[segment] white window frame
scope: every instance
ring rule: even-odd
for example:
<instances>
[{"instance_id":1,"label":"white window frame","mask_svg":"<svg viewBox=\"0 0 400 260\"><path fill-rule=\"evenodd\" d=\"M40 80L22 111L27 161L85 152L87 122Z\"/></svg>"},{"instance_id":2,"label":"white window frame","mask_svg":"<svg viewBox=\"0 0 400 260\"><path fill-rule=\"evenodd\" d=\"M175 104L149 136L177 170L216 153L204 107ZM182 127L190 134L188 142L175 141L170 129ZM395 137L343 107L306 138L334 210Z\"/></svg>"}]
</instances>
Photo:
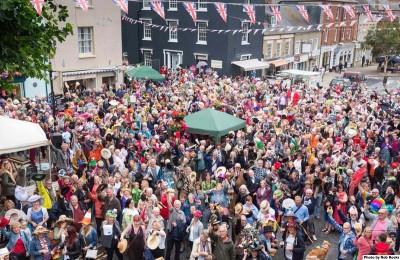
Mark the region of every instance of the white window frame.
<instances>
[{"instance_id":1,"label":"white window frame","mask_svg":"<svg viewBox=\"0 0 400 260\"><path fill-rule=\"evenodd\" d=\"M144 66L150 66L151 68L152 64L152 61L153 49L143 48L139 49L141 50L143 57L143 62ZM146 54L150 53L148 54L150 54L150 62L146 61Z\"/></svg>"},{"instance_id":2,"label":"white window frame","mask_svg":"<svg viewBox=\"0 0 400 260\"><path fill-rule=\"evenodd\" d=\"M207 45L207 33L208 21L202 20L197 20L196 24L197 30L197 40L196 44L203 45ZM200 40L201 33L205 33L205 40ZM206 24L205 29L201 29L199 28L200 24Z\"/></svg>"},{"instance_id":3,"label":"white window frame","mask_svg":"<svg viewBox=\"0 0 400 260\"><path fill-rule=\"evenodd\" d=\"M244 54L240 56L240 60L243 61L243 60L247 60L251 59L252 54Z\"/></svg>"},{"instance_id":4,"label":"white window frame","mask_svg":"<svg viewBox=\"0 0 400 260\"><path fill-rule=\"evenodd\" d=\"M324 42L327 43L328 42L329 30L327 29L326 28L324 32L325 32L324 38Z\"/></svg>"},{"instance_id":5,"label":"white window frame","mask_svg":"<svg viewBox=\"0 0 400 260\"><path fill-rule=\"evenodd\" d=\"M296 41L295 44L295 54L300 54L300 48L301 42L300 41Z\"/></svg>"},{"instance_id":6,"label":"white window frame","mask_svg":"<svg viewBox=\"0 0 400 260\"><path fill-rule=\"evenodd\" d=\"M290 52L290 46L291 40L289 39L290 40L286 40L284 44L284 56L288 56ZM287 46L287 50L286 48Z\"/></svg>"},{"instance_id":7,"label":"white window frame","mask_svg":"<svg viewBox=\"0 0 400 260\"><path fill-rule=\"evenodd\" d=\"M150 1L152 0L142 0L142 10L151 10L151 8Z\"/></svg>"},{"instance_id":8,"label":"white window frame","mask_svg":"<svg viewBox=\"0 0 400 260\"><path fill-rule=\"evenodd\" d=\"M197 10L195 11L202 12L207 12L207 4L206 2L205 4L206 0L197 0Z\"/></svg>"},{"instance_id":9,"label":"white window frame","mask_svg":"<svg viewBox=\"0 0 400 260\"><path fill-rule=\"evenodd\" d=\"M168 11L177 11L178 9L178 1L176 0L169 0L168 5Z\"/></svg>"},{"instance_id":10,"label":"white window frame","mask_svg":"<svg viewBox=\"0 0 400 260\"><path fill-rule=\"evenodd\" d=\"M170 30L172 29L170 25L170 22L175 22L176 24L176 26L177 28L179 24L179 20L175 19L167 19L166 22L167 20L168 28L169 28L168 31L169 33L168 42L172 42L177 43L178 41L178 31L176 27L176 30L174 31ZM176 39L171 38L171 34L172 35L174 34L176 35Z\"/></svg>"},{"instance_id":11,"label":"white window frame","mask_svg":"<svg viewBox=\"0 0 400 260\"><path fill-rule=\"evenodd\" d=\"M272 41L268 41L266 44L266 49L265 58L270 59L268 58L272 58L273 44L273 42Z\"/></svg>"},{"instance_id":12,"label":"white window frame","mask_svg":"<svg viewBox=\"0 0 400 260\"><path fill-rule=\"evenodd\" d=\"M147 24L152 24L152 20L151 19L147 19L143 18L144 19L139 19L142 21L143 29L143 35L142 40L149 41L153 40L152 39L152 27L149 25ZM146 32L149 32L149 38L147 35L146 37Z\"/></svg>"},{"instance_id":13,"label":"white window frame","mask_svg":"<svg viewBox=\"0 0 400 260\"><path fill-rule=\"evenodd\" d=\"M344 15L343 13L343 20L346 20L347 18L347 12L345 11L343 11Z\"/></svg>"},{"instance_id":14,"label":"white window frame","mask_svg":"<svg viewBox=\"0 0 400 260\"><path fill-rule=\"evenodd\" d=\"M335 32L334 37L334 42L338 41L337 40L338 33L338 29L336 27L334 31Z\"/></svg>"},{"instance_id":15,"label":"white window frame","mask_svg":"<svg viewBox=\"0 0 400 260\"><path fill-rule=\"evenodd\" d=\"M282 41L280 40L278 41L276 41L275 52L275 57L281 57L282 55ZM279 45L279 50L278 48Z\"/></svg>"},{"instance_id":16,"label":"white window frame","mask_svg":"<svg viewBox=\"0 0 400 260\"><path fill-rule=\"evenodd\" d=\"M349 28L348 31L348 40L351 40L352 32L352 28Z\"/></svg>"},{"instance_id":17,"label":"white window frame","mask_svg":"<svg viewBox=\"0 0 400 260\"><path fill-rule=\"evenodd\" d=\"M276 27L277 23L276 18L274 15L271 15L271 27Z\"/></svg>"},{"instance_id":18,"label":"white window frame","mask_svg":"<svg viewBox=\"0 0 400 260\"><path fill-rule=\"evenodd\" d=\"M248 45L249 43L249 34L250 22L248 21L242 21L241 29L242 29L241 45Z\"/></svg>"},{"instance_id":19,"label":"white window frame","mask_svg":"<svg viewBox=\"0 0 400 260\"><path fill-rule=\"evenodd\" d=\"M339 20L340 11L340 7L337 7L336 10L336 21Z\"/></svg>"},{"instance_id":20,"label":"white window frame","mask_svg":"<svg viewBox=\"0 0 400 260\"><path fill-rule=\"evenodd\" d=\"M94 52L94 28L90 26L84 26L80 27L77 27L78 37L78 52L80 57L87 56L93 56ZM80 30L85 30L83 29L88 29L88 32L85 34L89 36L86 38L81 38L82 35L86 33L84 32L81 33ZM87 46L83 45L83 52L81 52L81 43L85 44L85 42L89 42ZM85 51L85 49L88 49L88 51Z\"/></svg>"}]
</instances>

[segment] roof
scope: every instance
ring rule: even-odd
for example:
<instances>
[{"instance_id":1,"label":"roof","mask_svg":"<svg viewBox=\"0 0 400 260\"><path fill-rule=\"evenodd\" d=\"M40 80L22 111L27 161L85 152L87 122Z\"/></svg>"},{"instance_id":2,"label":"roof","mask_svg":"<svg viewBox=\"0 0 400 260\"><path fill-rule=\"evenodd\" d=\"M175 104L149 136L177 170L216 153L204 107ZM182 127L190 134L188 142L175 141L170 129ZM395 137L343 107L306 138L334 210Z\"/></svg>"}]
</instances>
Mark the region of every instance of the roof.
<instances>
[{"instance_id":1,"label":"roof","mask_svg":"<svg viewBox=\"0 0 400 260\"><path fill-rule=\"evenodd\" d=\"M257 59L248 59L250 60L233 61L232 64L240 67L245 71L250 71L262 69L267 68L269 67L269 63L261 61L260 61Z\"/></svg>"},{"instance_id":2,"label":"roof","mask_svg":"<svg viewBox=\"0 0 400 260\"><path fill-rule=\"evenodd\" d=\"M105 67L92 69L82 70L72 71L64 72L62 73L63 77L73 76L91 74L95 74L99 73L112 72L116 71L117 68L114 66L112 67Z\"/></svg>"}]
</instances>

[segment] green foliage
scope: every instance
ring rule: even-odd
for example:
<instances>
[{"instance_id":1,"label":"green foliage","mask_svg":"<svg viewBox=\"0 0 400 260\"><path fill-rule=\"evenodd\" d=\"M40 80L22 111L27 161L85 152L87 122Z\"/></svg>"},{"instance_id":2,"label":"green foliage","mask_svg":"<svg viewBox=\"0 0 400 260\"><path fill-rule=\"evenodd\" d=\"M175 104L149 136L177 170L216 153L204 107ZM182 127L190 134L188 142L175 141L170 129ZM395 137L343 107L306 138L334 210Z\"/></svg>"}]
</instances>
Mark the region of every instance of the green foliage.
<instances>
[{"instance_id":1,"label":"green foliage","mask_svg":"<svg viewBox=\"0 0 400 260\"><path fill-rule=\"evenodd\" d=\"M68 35L72 33L72 25L66 22L68 15L66 6L59 5L53 0L47 0L42 10L42 16L38 16L35 10L29 0L0 0L0 75L0 88L9 88L15 75L21 75L25 77L35 77L45 79L47 72L50 68L49 60L54 56L56 49L56 44L65 40Z\"/></svg>"},{"instance_id":2,"label":"green foliage","mask_svg":"<svg viewBox=\"0 0 400 260\"><path fill-rule=\"evenodd\" d=\"M376 28L369 30L364 42L362 46L371 47L372 51L373 56L385 55L400 54L400 24L398 21L392 22L383 22L379 22Z\"/></svg>"}]
</instances>

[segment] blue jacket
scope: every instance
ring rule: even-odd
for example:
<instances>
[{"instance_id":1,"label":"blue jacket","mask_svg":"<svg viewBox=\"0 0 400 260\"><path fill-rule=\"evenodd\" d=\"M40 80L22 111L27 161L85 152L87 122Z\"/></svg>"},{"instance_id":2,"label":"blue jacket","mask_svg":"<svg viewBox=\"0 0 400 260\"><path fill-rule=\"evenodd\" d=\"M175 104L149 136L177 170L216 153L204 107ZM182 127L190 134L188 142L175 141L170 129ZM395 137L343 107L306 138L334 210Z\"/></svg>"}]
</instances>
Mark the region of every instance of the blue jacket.
<instances>
[{"instance_id":1,"label":"blue jacket","mask_svg":"<svg viewBox=\"0 0 400 260\"><path fill-rule=\"evenodd\" d=\"M82 243L83 247L88 247L92 248L96 247L97 243L97 232L95 228L91 227L89 233L85 236L81 231L80 236L82 240Z\"/></svg>"},{"instance_id":2,"label":"blue jacket","mask_svg":"<svg viewBox=\"0 0 400 260\"><path fill-rule=\"evenodd\" d=\"M3 231L9 240L6 246L9 251L11 252L14 248L17 240L18 240L18 235L11 231L6 231L4 228ZM29 254L30 245L30 241L29 241L27 236L25 232L21 231L20 230L20 235L24 244L27 254Z\"/></svg>"},{"instance_id":3,"label":"blue jacket","mask_svg":"<svg viewBox=\"0 0 400 260\"><path fill-rule=\"evenodd\" d=\"M30 244L30 252L34 260L42 260L44 259L44 255L39 252L42 248L39 239L35 236L34 236ZM49 240L46 236L45 238L47 245L49 251L51 251L51 245Z\"/></svg>"},{"instance_id":4,"label":"blue jacket","mask_svg":"<svg viewBox=\"0 0 400 260\"><path fill-rule=\"evenodd\" d=\"M343 232L343 227L336 222L330 215L328 219L328 220L335 228L341 235L340 236L338 248L339 252L339 257L340 255L340 249L343 245L343 249L347 251L347 255L351 256L354 256L355 252L356 252L357 248L354 243L354 242L356 238L355 234L351 231L347 235L347 237ZM338 259L348 259L346 258L342 258L338 257Z\"/></svg>"}]
</instances>

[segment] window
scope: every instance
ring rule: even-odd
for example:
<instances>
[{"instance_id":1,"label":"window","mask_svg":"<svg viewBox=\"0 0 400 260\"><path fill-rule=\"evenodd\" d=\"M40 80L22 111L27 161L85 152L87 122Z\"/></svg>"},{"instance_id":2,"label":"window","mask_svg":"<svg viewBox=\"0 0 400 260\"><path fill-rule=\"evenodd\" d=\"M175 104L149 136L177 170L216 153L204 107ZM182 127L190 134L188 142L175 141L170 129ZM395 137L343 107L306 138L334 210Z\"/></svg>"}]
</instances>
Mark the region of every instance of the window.
<instances>
[{"instance_id":1,"label":"window","mask_svg":"<svg viewBox=\"0 0 400 260\"><path fill-rule=\"evenodd\" d=\"M149 19L143 19L141 20L143 23L143 40L151 40L151 33L152 35L151 25L152 21Z\"/></svg>"},{"instance_id":2,"label":"window","mask_svg":"<svg viewBox=\"0 0 400 260\"><path fill-rule=\"evenodd\" d=\"M172 11L177 11L177 4L178 6L177 0L169 0L169 10Z\"/></svg>"},{"instance_id":3,"label":"window","mask_svg":"<svg viewBox=\"0 0 400 260\"><path fill-rule=\"evenodd\" d=\"M242 22L242 46L243 44L247 44L249 43L248 39L249 33L249 27L250 23L248 22Z\"/></svg>"},{"instance_id":4,"label":"window","mask_svg":"<svg viewBox=\"0 0 400 260\"><path fill-rule=\"evenodd\" d=\"M352 33L352 29L350 28L348 32L348 40L351 40Z\"/></svg>"},{"instance_id":5,"label":"window","mask_svg":"<svg viewBox=\"0 0 400 260\"><path fill-rule=\"evenodd\" d=\"M207 44L207 22L201 21L203 22L197 22L198 37L197 38L197 44Z\"/></svg>"},{"instance_id":6,"label":"window","mask_svg":"<svg viewBox=\"0 0 400 260\"><path fill-rule=\"evenodd\" d=\"M334 36L334 42L338 41L337 40L338 33L338 29L336 27L335 29L334 33L335 31Z\"/></svg>"},{"instance_id":7,"label":"window","mask_svg":"<svg viewBox=\"0 0 400 260\"><path fill-rule=\"evenodd\" d=\"M146 10L150 10L151 9L150 6L150 0L143 0L143 8L142 9Z\"/></svg>"},{"instance_id":8,"label":"window","mask_svg":"<svg viewBox=\"0 0 400 260\"><path fill-rule=\"evenodd\" d=\"M328 35L329 32L327 28L325 31L325 35L324 42L328 42L328 37L329 33Z\"/></svg>"},{"instance_id":9,"label":"window","mask_svg":"<svg viewBox=\"0 0 400 260\"><path fill-rule=\"evenodd\" d=\"M178 42L178 29L177 31L178 21L176 20L169 20L167 21L169 28L169 42Z\"/></svg>"},{"instance_id":10,"label":"window","mask_svg":"<svg viewBox=\"0 0 400 260\"><path fill-rule=\"evenodd\" d=\"M295 44L295 54L300 54L300 41L296 41Z\"/></svg>"},{"instance_id":11,"label":"window","mask_svg":"<svg viewBox=\"0 0 400 260\"><path fill-rule=\"evenodd\" d=\"M92 54L93 52L93 27L78 27L78 38L79 54Z\"/></svg>"},{"instance_id":12,"label":"window","mask_svg":"<svg viewBox=\"0 0 400 260\"><path fill-rule=\"evenodd\" d=\"M142 50L143 54L144 65L146 66L150 66L151 68L152 64L152 50Z\"/></svg>"},{"instance_id":13,"label":"window","mask_svg":"<svg viewBox=\"0 0 400 260\"><path fill-rule=\"evenodd\" d=\"M244 0L244 4L251 4L251 0Z\"/></svg>"},{"instance_id":14,"label":"window","mask_svg":"<svg viewBox=\"0 0 400 260\"><path fill-rule=\"evenodd\" d=\"M345 38L345 29L342 29L341 32L341 40L344 40Z\"/></svg>"},{"instance_id":15,"label":"window","mask_svg":"<svg viewBox=\"0 0 400 260\"><path fill-rule=\"evenodd\" d=\"M284 55L289 55L290 47L290 40L286 41L285 42L284 51Z\"/></svg>"},{"instance_id":16,"label":"window","mask_svg":"<svg viewBox=\"0 0 400 260\"><path fill-rule=\"evenodd\" d=\"M272 42L268 42L266 48L265 58L272 58Z\"/></svg>"},{"instance_id":17,"label":"window","mask_svg":"<svg viewBox=\"0 0 400 260\"><path fill-rule=\"evenodd\" d=\"M281 55L281 42L279 41L280 42L276 42L276 52L275 57L280 57Z\"/></svg>"},{"instance_id":18,"label":"window","mask_svg":"<svg viewBox=\"0 0 400 260\"><path fill-rule=\"evenodd\" d=\"M251 54L243 54L245 55L241 55L240 60L249 60L251 58Z\"/></svg>"},{"instance_id":19,"label":"window","mask_svg":"<svg viewBox=\"0 0 400 260\"><path fill-rule=\"evenodd\" d=\"M198 0L197 12L198 11L207 11L207 4L205 2L207 1L203 0Z\"/></svg>"},{"instance_id":20,"label":"window","mask_svg":"<svg viewBox=\"0 0 400 260\"><path fill-rule=\"evenodd\" d=\"M271 17L271 27L275 27L277 25L276 18L273 14Z\"/></svg>"}]
</instances>

